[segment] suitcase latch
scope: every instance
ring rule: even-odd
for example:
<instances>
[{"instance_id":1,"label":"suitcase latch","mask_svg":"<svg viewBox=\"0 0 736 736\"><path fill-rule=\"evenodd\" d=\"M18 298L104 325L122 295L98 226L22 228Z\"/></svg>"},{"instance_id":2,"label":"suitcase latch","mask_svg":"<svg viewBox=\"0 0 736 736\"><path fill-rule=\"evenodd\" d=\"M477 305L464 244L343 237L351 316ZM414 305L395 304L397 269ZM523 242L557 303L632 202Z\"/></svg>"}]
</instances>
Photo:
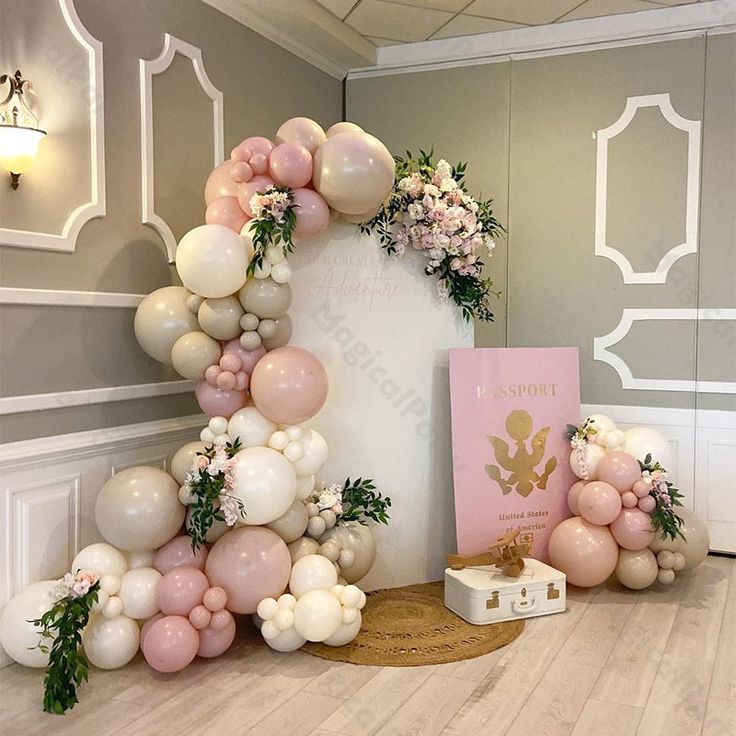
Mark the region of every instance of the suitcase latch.
<instances>
[{"instance_id":1,"label":"suitcase latch","mask_svg":"<svg viewBox=\"0 0 736 736\"><path fill-rule=\"evenodd\" d=\"M547 600L554 600L559 599L560 595L560 591L555 588L555 583L547 583Z\"/></svg>"},{"instance_id":2,"label":"suitcase latch","mask_svg":"<svg viewBox=\"0 0 736 736\"><path fill-rule=\"evenodd\" d=\"M499 599L499 591L492 591L491 598L487 599L486 604L486 609L493 609L498 608L500 604Z\"/></svg>"}]
</instances>

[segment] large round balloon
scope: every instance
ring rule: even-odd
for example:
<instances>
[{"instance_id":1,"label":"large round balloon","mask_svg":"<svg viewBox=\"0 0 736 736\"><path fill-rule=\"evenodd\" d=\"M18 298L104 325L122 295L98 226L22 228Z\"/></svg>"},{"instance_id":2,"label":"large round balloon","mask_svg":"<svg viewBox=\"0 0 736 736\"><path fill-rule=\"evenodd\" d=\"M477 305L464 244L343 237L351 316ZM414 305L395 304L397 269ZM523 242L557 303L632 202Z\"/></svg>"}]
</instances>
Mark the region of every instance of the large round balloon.
<instances>
[{"instance_id":1,"label":"large round balloon","mask_svg":"<svg viewBox=\"0 0 736 736\"><path fill-rule=\"evenodd\" d=\"M183 335L174 343L171 353L171 362L177 373L185 378L196 380L202 380L208 367L218 362L221 356L221 348L217 341L204 332L200 331L192 331Z\"/></svg>"},{"instance_id":2,"label":"large round balloon","mask_svg":"<svg viewBox=\"0 0 736 736\"><path fill-rule=\"evenodd\" d=\"M326 230L331 220L329 208L324 199L313 190L303 188L293 191L293 199L296 206L295 214L296 218L296 224L293 234L294 241L306 240L318 236Z\"/></svg>"},{"instance_id":3,"label":"large round balloon","mask_svg":"<svg viewBox=\"0 0 736 736\"><path fill-rule=\"evenodd\" d=\"M625 549L636 551L646 548L654 541L654 530L651 524L651 516L637 508L623 508L617 518L611 523L610 528L612 534L618 544Z\"/></svg>"},{"instance_id":4,"label":"large round balloon","mask_svg":"<svg viewBox=\"0 0 736 736\"><path fill-rule=\"evenodd\" d=\"M116 577L122 577L129 567L126 557L117 549L108 543L95 543L80 550L72 561L71 572L75 573L82 569L94 570L99 576L106 575L112 575Z\"/></svg>"},{"instance_id":5,"label":"large round balloon","mask_svg":"<svg viewBox=\"0 0 736 736\"><path fill-rule=\"evenodd\" d=\"M205 380L200 380L195 387L195 396L202 411L210 417L221 416L229 418L245 404L247 394L245 390L240 391L235 389L229 390L225 390L210 384Z\"/></svg>"},{"instance_id":6,"label":"large round balloon","mask_svg":"<svg viewBox=\"0 0 736 736\"><path fill-rule=\"evenodd\" d=\"M159 606L157 602L157 586L162 577L160 572L150 567L137 567L125 573L121 580L121 585L118 594L123 603L123 610L126 616L136 619L147 619L159 612Z\"/></svg>"},{"instance_id":7,"label":"large round balloon","mask_svg":"<svg viewBox=\"0 0 736 736\"><path fill-rule=\"evenodd\" d=\"M626 452L643 463L647 455L651 455L652 461L658 461L664 468L673 468L673 455L672 446L665 436L656 430L648 427L634 427L624 432L625 443L624 447Z\"/></svg>"},{"instance_id":8,"label":"large round balloon","mask_svg":"<svg viewBox=\"0 0 736 736\"><path fill-rule=\"evenodd\" d=\"M182 535L173 538L156 552L153 561L153 566L160 574L165 575L176 567L185 566L192 567L198 570L204 570L208 549L204 546L197 547L196 552L192 550L191 537Z\"/></svg>"},{"instance_id":9,"label":"large round balloon","mask_svg":"<svg viewBox=\"0 0 736 736\"><path fill-rule=\"evenodd\" d=\"M231 171L234 163L228 159L214 169L208 177L205 187L205 201L208 206L215 200L222 197L232 197L236 196L237 190L237 185L231 176Z\"/></svg>"},{"instance_id":10,"label":"large round balloon","mask_svg":"<svg viewBox=\"0 0 736 736\"><path fill-rule=\"evenodd\" d=\"M597 479L613 486L620 493L632 490L634 483L641 479L641 469L637 460L631 455L626 452L618 451L610 451L605 454L597 465Z\"/></svg>"},{"instance_id":11,"label":"large round balloon","mask_svg":"<svg viewBox=\"0 0 736 736\"><path fill-rule=\"evenodd\" d=\"M363 132L347 131L331 136L319 148L314 157L313 183L316 190L332 208L341 213L352 214L364 213L380 205L389 194L394 183L395 169L394 161L388 149L375 137Z\"/></svg>"},{"instance_id":12,"label":"large round balloon","mask_svg":"<svg viewBox=\"0 0 736 736\"><path fill-rule=\"evenodd\" d=\"M326 136L325 132L320 125L313 120L305 117L295 117L284 122L277 131L275 140L278 145L285 142L300 144L306 148L310 154L314 154L319 147L326 140Z\"/></svg>"},{"instance_id":13,"label":"large round balloon","mask_svg":"<svg viewBox=\"0 0 736 736\"><path fill-rule=\"evenodd\" d=\"M171 364L171 352L174 344L182 335L199 329L197 318L186 305L186 301L190 294L189 290L179 286L170 286L157 289L142 300L135 313L134 324L135 336L143 350L154 359L165 364Z\"/></svg>"},{"instance_id":14,"label":"large round balloon","mask_svg":"<svg viewBox=\"0 0 736 736\"><path fill-rule=\"evenodd\" d=\"M339 601L331 592L324 590L310 590L302 595L294 608L294 627L299 635L308 641L319 642L332 636L337 632L342 622L342 609Z\"/></svg>"},{"instance_id":15,"label":"large round balloon","mask_svg":"<svg viewBox=\"0 0 736 736\"><path fill-rule=\"evenodd\" d=\"M677 507L674 512L684 521L680 529L685 539L678 536L675 540L656 534L650 546L651 550L656 553L665 550L682 554L685 559L684 569L692 569L705 559L709 551L710 541L707 527L692 511L684 507Z\"/></svg>"},{"instance_id":16,"label":"large round balloon","mask_svg":"<svg viewBox=\"0 0 736 736\"><path fill-rule=\"evenodd\" d=\"M337 647L346 645L354 639L358 634L362 625L362 616L360 611L357 611L357 615L354 621L348 624L344 623L340 625L336 632L322 642L329 646Z\"/></svg>"},{"instance_id":17,"label":"large round balloon","mask_svg":"<svg viewBox=\"0 0 736 736\"><path fill-rule=\"evenodd\" d=\"M289 283L279 284L269 277L264 279L249 279L238 293L238 297L242 306L247 313L254 314L262 319L276 319L282 317L288 309L292 300L292 291Z\"/></svg>"},{"instance_id":18,"label":"large round balloon","mask_svg":"<svg viewBox=\"0 0 736 736\"><path fill-rule=\"evenodd\" d=\"M608 528L589 523L580 517L573 517L565 520L554 529L549 540L549 556L552 565L566 574L569 583L583 587L592 587L603 583L614 571L618 558L619 547Z\"/></svg>"},{"instance_id":19,"label":"large round balloon","mask_svg":"<svg viewBox=\"0 0 736 736\"><path fill-rule=\"evenodd\" d=\"M203 331L213 338L220 340L230 340L240 336L242 330L239 323L244 311L236 296L232 295L216 299L205 299L200 306L198 312L198 319Z\"/></svg>"},{"instance_id":20,"label":"large round balloon","mask_svg":"<svg viewBox=\"0 0 736 736\"><path fill-rule=\"evenodd\" d=\"M337 584L337 573L333 564L325 557L316 554L314 555L306 555L295 562L290 575L289 586L290 593L298 599L311 590L328 590Z\"/></svg>"},{"instance_id":21,"label":"large round balloon","mask_svg":"<svg viewBox=\"0 0 736 736\"><path fill-rule=\"evenodd\" d=\"M171 476L158 468L139 466L121 470L104 484L98 495L95 506L95 517L97 528L106 540L120 549L131 551L155 549L163 545L176 535L185 520L186 508L178 500L178 484Z\"/></svg>"},{"instance_id":22,"label":"large round balloon","mask_svg":"<svg viewBox=\"0 0 736 736\"><path fill-rule=\"evenodd\" d=\"M49 654L35 647L42 641L40 630L30 622L39 618L54 606L55 600L54 593L56 586L56 581L42 581L29 586L15 595L5 607L0 618L0 643L7 654L15 661L27 667L41 668L47 666Z\"/></svg>"},{"instance_id":23,"label":"large round balloon","mask_svg":"<svg viewBox=\"0 0 736 736\"><path fill-rule=\"evenodd\" d=\"M262 446L266 446L270 437L277 429L277 425L265 417L253 406L246 406L233 414L230 418L228 425L228 433L231 438L238 438L243 448Z\"/></svg>"},{"instance_id":24,"label":"large round balloon","mask_svg":"<svg viewBox=\"0 0 736 736\"><path fill-rule=\"evenodd\" d=\"M343 578L350 584L354 584L367 575L375 560L377 551L375 541L370 526L355 522L341 523L327 530L320 538L320 542L323 543L331 539L336 539L340 544L341 551L347 550L353 553L354 563L347 567L342 567L341 573Z\"/></svg>"},{"instance_id":25,"label":"large round balloon","mask_svg":"<svg viewBox=\"0 0 736 736\"><path fill-rule=\"evenodd\" d=\"M152 668L159 672L176 672L187 666L196 656L200 642L198 633L185 617L176 615L162 617L149 627L142 644L142 649L145 659Z\"/></svg>"},{"instance_id":26,"label":"large round balloon","mask_svg":"<svg viewBox=\"0 0 736 736\"><path fill-rule=\"evenodd\" d=\"M628 588L638 590L646 588L653 584L657 578L658 572L658 566L656 558L650 550L645 548L637 551L622 549L619 554L619 559L615 569L616 576L623 586Z\"/></svg>"},{"instance_id":27,"label":"large round balloon","mask_svg":"<svg viewBox=\"0 0 736 736\"><path fill-rule=\"evenodd\" d=\"M271 530L275 532L288 544L300 538L306 531L309 519L304 502L300 499L296 499L287 511L277 519L267 525Z\"/></svg>"},{"instance_id":28,"label":"large round balloon","mask_svg":"<svg viewBox=\"0 0 736 736\"><path fill-rule=\"evenodd\" d=\"M229 648L234 640L236 633L236 624L233 616L227 611L221 611L217 613L222 615L226 622L223 628L215 629L209 626L199 631L199 647L197 652L198 656L205 658L210 658L219 656Z\"/></svg>"},{"instance_id":29,"label":"large round balloon","mask_svg":"<svg viewBox=\"0 0 736 736\"><path fill-rule=\"evenodd\" d=\"M601 525L608 525L618 517L622 507L621 495L614 487L602 481L595 481L585 485L577 497L578 514L591 523Z\"/></svg>"},{"instance_id":30,"label":"large round balloon","mask_svg":"<svg viewBox=\"0 0 736 736\"><path fill-rule=\"evenodd\" d=\"M183 284L192 291L204 297L219 298L228 296L239 290L245 281L248 264L248 253L244 239L224 225L200 225L186 233L179 243L176 254L176 267Z\"/></svg>"},{"instance_id":31,"label":"large round balloon","mask_svg":"<svg viewBox=\"0 0 736 736\"><path fill-rule=\"evenodd\" d=\"M115 669L123 666L133 659L138 650L140 639L138 624L131 618L125 615L119 615L113 618L107 618L103 616L97 616L92 619L84 631L83 638L84 651L90 663L101 669Z\"/></svg>"},{"instance_id":32,"label":"large round balloon","mask_svg":"<svg viewBox=\"0 0 736 736\"><path fill-rule=\"evenodd\" d=\"M217 224L227 227L237 233L240 233L248 218L241 208L238 201L237 197L235 195L220 197L211 201L208 205L205 214L205 222L208 224Z\"/></svg>"},{"instance_id":33,"label":"large round balloon","mask_svg":"<svg viewBox=\"0 0 736 736\"><path fill-rule=\"evenodd\" d=\"M192 609L201 604L205 593L210 587L207 577L201 570L191 566L182 565L174 567L161 577L156 592L156 601L160 610L166 615L173 615L188 616Z\"/></svg>"},{"instance_id":34,"label":"large round balloon","mask_svg":"<svg viewBox=\"0 0 736 736\"><path fill-rule=\"evenodd\" d=\"M576 448L572 450L570 457L570 466L575 475L579 478L586 480L596 480L598 477L597 473L599 464L606 453L604 448L595 444L589 443L580 449Z\"/></svg>"},{"instance_id":35,"label":"large round balloon","mask_svg":"<svg viewBox=\"0 0 736 736\"><path fill-rule=\"evenodd\" d=\"M234 455L232 473L234 480L232 493L243 502L245 513L241 521L249 526L267 524L281 517L290 507L295 499L297 482L295 473L289 461L280 453L268 447L248 447Z\"/></svg>"},{"instance_id":36,"label":"large round balloon","mask_svg":"<svg viewBox=\"0 0 736 736\"><path fill-rule=\"evenodd\" d=\"M285 543L277 534L263 527L240 527L226 533L212 546L206 562L205 572L211 585L223 588L227 594L227 609L234 613L254 613L260 600L270 597L277 598L286 590L291 570L291 558Z\"/></svg>"},{"instance_id":37,"label":"large round balloon","mask_svg":"<svg viewBox=\"0 0 736 736\"><path fill-rule=\"evenodd\" d=\"M251 376L250 389L254 404L264 416L279 424L299 424L313 417L322 407L326 401L328 390L328 380L326 372L320 361L310 352L302 348L286 346L271 351L257 363Z\"/></svg>"},{"instance_id":38,"label":"large round balloon","mask_svg":"<svg viewBox=\"0 0 736 736\"><path fill-rule=\"evenodd\" d=\"M285 142L276 146L271 152L269 160L269 170L274 182L278 185L295 189L306 186L311 180L313 167L312 157L308 149L299 143Z\"/></svg>"}]
</instances>

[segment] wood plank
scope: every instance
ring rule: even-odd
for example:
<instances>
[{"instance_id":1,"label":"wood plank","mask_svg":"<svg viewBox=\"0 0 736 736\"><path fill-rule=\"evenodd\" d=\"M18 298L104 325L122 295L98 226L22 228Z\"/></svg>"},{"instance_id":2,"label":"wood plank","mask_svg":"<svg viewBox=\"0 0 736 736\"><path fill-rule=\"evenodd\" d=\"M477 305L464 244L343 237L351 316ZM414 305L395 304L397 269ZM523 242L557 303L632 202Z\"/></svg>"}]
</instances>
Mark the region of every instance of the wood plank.
<instances>
[{"instance_id":1,"label":"wood plank","mask_svg":"<svg viewBox=\"0 0 736 736\"><path fill-rule=\"evenodd\" d=\"M450 663L438 665L437 674L445 677L449 677L466 680L477 683L482 682L505 655L510 648L515 646L519 639L525 635L523 631L520 636L508 645L481 656L466 660Z\"/></svg>"},{"instance_id":2,"label":"wood plank","mask_svg":"<svg viewBox=\"0 0 736 736\"><path fill-rule=\"evenodd\" d=\"M260 736L307 736L328 716L338 708L344 701L338 698L299 691L263 719L255 724L252 730Z\"/></svg>"},{"instance_id":3,"label":"wood plank","mask_svg":"<svg viewBox=\"0 0 736 736\"><path fill-rule=\"evenodd\" d=\"M730 582L722 620L710 692L711 696L736 701L736 561L732 560Z\"/></svg>"},{"instance_id":4,"label":"wood plank","mask_svg":"<svg viewBox=\"0 0 736 736\"><path fill-rule=\"evenodd\" d=\"M643 710L640 708L601 701L590 698L586 703L573 729L571 736L635 736Z\"/></svg>"},{"instance_id":5,"label":"wood plank","mask_svg":"<svg viewBox=\"0 0 736 736\"><path fill-rule=\"evenodd\" d=\"M377 666L355 665L342 662L332 662L327 670L315 678L304 687L305 691L344 699L348 699L380 671L383 667Z\"/></svg>"},{"instance_id":6,"label":"wood plank","mask_svg":"<svg viewBox=\"0 0 736 736\"><path fill-rule=\"evenodd\" d=\"M702 736L733 736L736 732L736 700L730 700L714 697L710 697L707 702L706 713L702 732Z\"/></svg>"}]
</instances>

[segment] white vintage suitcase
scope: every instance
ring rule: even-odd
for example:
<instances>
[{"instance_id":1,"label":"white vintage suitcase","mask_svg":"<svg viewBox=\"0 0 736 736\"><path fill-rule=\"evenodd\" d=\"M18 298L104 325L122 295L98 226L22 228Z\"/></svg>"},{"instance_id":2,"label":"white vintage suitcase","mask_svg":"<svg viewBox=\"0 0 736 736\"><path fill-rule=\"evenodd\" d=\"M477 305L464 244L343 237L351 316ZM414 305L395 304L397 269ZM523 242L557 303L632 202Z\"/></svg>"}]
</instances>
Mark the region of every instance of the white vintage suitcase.
<instances>
[{"instance_id":1,"label":"white vintage suitcase","mask_svg":"<svg viewBox=\"0 0 736 736\"><path fill-rule=\"evenodd\" d=\"M524 569L519 577L509 577L493 566L470 567L460 570L445 569L445 606L471 624L485 624L562 612L566 610L566 578L565 574L535 559L526 558Z\"/></svg>"}]
</instances>

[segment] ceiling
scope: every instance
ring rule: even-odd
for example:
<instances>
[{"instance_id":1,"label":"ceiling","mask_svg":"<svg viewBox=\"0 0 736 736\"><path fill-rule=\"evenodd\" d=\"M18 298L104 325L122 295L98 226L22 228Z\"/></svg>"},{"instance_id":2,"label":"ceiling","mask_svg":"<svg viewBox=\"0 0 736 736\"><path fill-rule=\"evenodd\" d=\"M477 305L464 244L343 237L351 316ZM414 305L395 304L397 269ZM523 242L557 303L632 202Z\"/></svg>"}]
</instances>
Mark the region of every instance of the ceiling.
<instances>
[{"instance_id":1,"label":"ceiling","mask_svg":"<svg viewBox=\"0 0 736 736\"><path fill-rule=\"evenodd\" d=\"M612 15L637 12L690 4L705 0L315 0L337 19L376 46L386 46L412 42L465 36Z\"/></svg>"}]
</instances>

